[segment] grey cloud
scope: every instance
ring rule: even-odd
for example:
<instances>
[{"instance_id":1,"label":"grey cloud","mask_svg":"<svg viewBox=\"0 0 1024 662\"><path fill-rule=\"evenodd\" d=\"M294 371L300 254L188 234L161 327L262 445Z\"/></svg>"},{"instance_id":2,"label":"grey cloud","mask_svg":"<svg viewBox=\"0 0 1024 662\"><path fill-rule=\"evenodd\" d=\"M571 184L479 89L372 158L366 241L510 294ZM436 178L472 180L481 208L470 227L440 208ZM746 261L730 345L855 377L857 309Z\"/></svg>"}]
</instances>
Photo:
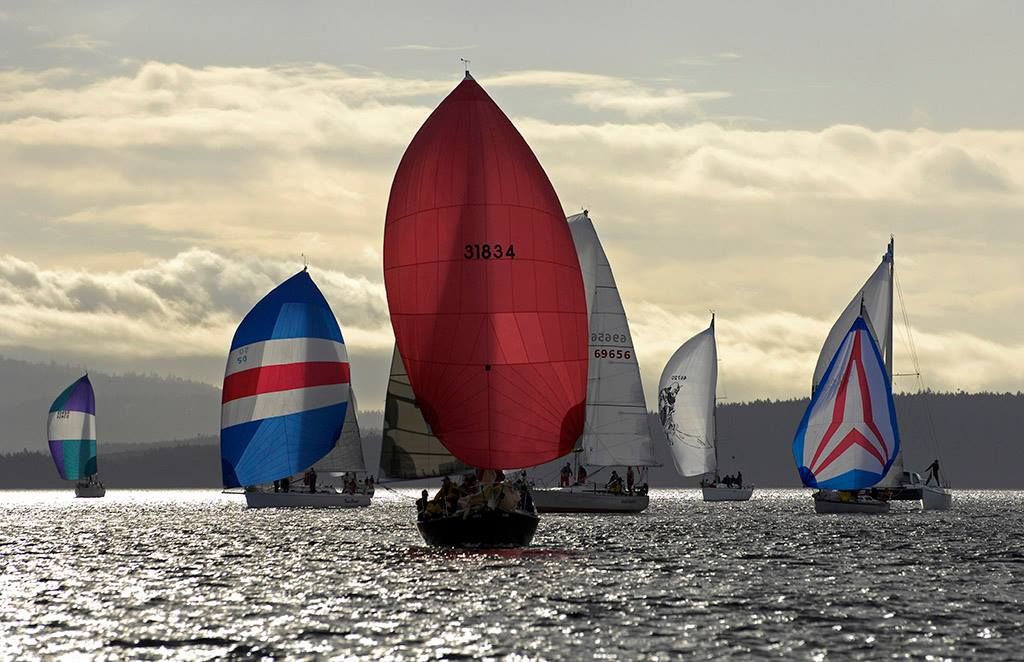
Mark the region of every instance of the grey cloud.
<instances>
[{"instance_id":1,"label":"grey cloud","mask_svg":"<svg viewBox=\"0 0 1024 662\"><path fill-rule=\"evenodd\" d=\"M384 50L401 51L436 52L466 51L476 49L477 45L455 46L443 46L416 44L404 44L406 45L392 46Z\"/></svg>"},{"instance_id":2,"label":"grey cloud","mask_svg":"<svg viewBox=\"0 0 1024 662\"><path fill-rule=\"evenodd\" d=\"M963 148L952 146L941 146L930 151L921 158L920 173L925 186L931 188L1003 193L1012 191L1014 185L1007 169L990 158L973 156Z\"/></svg>"},{"instance_id":3,"label":"grey cloud","mask_svg":"<svg viewBox=\"0 0 1024 662\"><path fill-rule=\"evenodd\" d=\"M108 41L96 38L90 35L81 33L76 33L55 39L42 44L41 47L53 49L90 51L97 50L109 45Z\"/></svg>"},{"instance_id":4,"label":"grey cloud","mask_svg":"<svg viewBox=\"0 0 1024 662\"><path fill-rule=\"evenodd\" d=\"M10 256L0 256L0 344L45 350L49 345L88 354L103 353L120 356L190 356L219 353L242 316L271 288L298 270L295 265L274 261L241 258L194 249L138 269L103 273L40 268ZM320 270L313 275L335 310L343 327L358 338L381 335L378 345L385 345L390 332L382 328L388 320L382 285L334 271Z\"/></svg>"}]
</instances>

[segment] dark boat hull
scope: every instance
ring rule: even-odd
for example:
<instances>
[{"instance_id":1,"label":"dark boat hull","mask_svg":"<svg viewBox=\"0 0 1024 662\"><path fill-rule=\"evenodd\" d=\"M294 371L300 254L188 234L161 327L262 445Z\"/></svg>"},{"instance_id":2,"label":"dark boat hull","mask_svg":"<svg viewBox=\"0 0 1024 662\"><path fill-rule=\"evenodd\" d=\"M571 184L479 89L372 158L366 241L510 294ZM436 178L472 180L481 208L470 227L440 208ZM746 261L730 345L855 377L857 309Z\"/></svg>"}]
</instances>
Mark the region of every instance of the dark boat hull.
<instances>
[{"instance_id":1,"label":"dark boat hull","mask_svg":"<svg viewBox=\"0 0 1024 662\"><path fill-rule=\"evenodd\" d=\"M522 547L530 545L540 520L537 515L518 511L512 512L496 510L487 510L471 514L465 518L459 515L419 521L417 525L421 535L427 544L436 547Z\"/></svg>"}]
</instances>

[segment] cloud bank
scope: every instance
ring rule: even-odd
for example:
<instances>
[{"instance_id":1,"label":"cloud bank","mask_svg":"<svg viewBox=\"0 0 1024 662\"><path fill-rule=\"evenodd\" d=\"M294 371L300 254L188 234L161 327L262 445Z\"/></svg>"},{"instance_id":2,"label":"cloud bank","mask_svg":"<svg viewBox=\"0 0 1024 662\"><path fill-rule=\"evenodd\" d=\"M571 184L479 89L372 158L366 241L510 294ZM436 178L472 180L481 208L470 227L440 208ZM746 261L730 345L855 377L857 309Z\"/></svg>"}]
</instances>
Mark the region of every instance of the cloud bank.
<instances>
[{"instance_id":1,"label":"cloud bank","mask_svg":"<svg viewBox=\"0 0 1024 662\"><path fill-rule=\"evenodd\" d=\"M729 95L583 72L530 70L506 72L481 80L535 149L568 212L589 207L617 275L650 389L670 351L706 324L706 309L719 309L723 383L732 398L803 395L829 321L874 266L891 232L896 234L898 265L929 381L939 388L1016 389L1020 382L1024 269L1018 256L1024 248L1024 130L877 130L851 124L817 130L732 128L705 120L705 108ZM72 68L0 71L0 241L7 256L0 261L0 347L61 347L120 356L219 356L248 305L300 264L300 252L309 255L349 337L385 355L390 342L380 271L383 217L392 175L406 145L431 110L458 81L398 77L313 63L263 67L195 67L148 61L100 78Z\"/></svg>"}]
</instances>

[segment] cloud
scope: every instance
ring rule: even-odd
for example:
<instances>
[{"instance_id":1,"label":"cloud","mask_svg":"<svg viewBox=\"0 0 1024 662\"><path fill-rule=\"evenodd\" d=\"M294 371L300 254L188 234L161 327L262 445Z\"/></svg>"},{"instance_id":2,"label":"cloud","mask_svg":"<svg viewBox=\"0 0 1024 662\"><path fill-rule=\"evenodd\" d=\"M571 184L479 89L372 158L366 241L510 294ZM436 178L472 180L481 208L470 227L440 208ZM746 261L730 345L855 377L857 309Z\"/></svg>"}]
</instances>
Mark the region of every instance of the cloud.
<instances>
[{"instance_id":1,"label":"cloud","mask_svg":"<svg viewBox=\"0 0 1024 662\"><path fill-rule=\"evenodd\" d=\"M1024 207L1024 130L895 131L843 124L814 130L733 128L701 119L708 92L674 92L672 87L582 72L533 70L509 72L480 81L502 105L519 110L511 117L537 154L566 208L590 207L632 318L648 385L676 345L706 325L706 308L719 309L724 383L730 398L805 394L818 347L833 315L871 270L891 232L897 235L898 261L926 370L937 373L933 385L1010 388L1019 377L1017 310L1024 309L1024 227L1017 222ZM76 70L0 71L0 244L11 257L0 260L0 346L67 347L91 356L172 357L189 367L188 356L219 356L246 307L309 256L352 342L376 349L383 363L372 374L386 375L388 331L380 276L382 225L392 176L406 144L455 80L420 80L309 63L275 67L195 67L150 61L105 78L85 78ZM550 112L549 98L570 101L570 112ZM961 356L971 372L958 372L950 356Z\"/></svg>"},{"instance_id":2,"label":"cloud","mask_svg":"<svg viewBox=\"0 0 1024 662\"><path fill-rule=\"evenodd\" d=\"M623 113L633 119L659 115L673 114L696 115L700 113L700 103L730 97L729 92L719 91L689 92L674 88L661 89L657 90L642 86L630 80L598 74L564 71L540 70L526 70L505 73L487 81L488 87L547 87L577 89L568 97L572 103L597 111L609 110Z\"/></svg>"},{"instance_id":3,"label":"cloud","mask_svg":"<svg viewBox=\"0 0 1024 662\"><path fill-rule=\"evenodd\" d=\"M105 272L44 268L9 255L0 256L0 350L30 350L43 354L54 351L86 361L102 359L148 365L150 361L188 360L199 357L221 360L239 321L260 297L297 270L297 262L255 260L196 248L140 268ZM782 310L719 315L716 325L721 363L720 395L734 401L805 394L820 346L833 320ZM1024 344L995 342L963 331L937 332L912 330L928 385L938 389L1013 389L1024 377ZM382 283L332 270L314 267L310 270L338 317L349 345L358 353L377 355L381 364L363 378L379 381L386 372L385 363L393 341ZM707 327L710 313L675 312L664 306L642 299L630 306L628 293L624 293L648 399L653 398L663 364L683 341ZM909 355L904 348L905 329L897 325L896 372L911 371ZM896 381L897 390L916 390L916 383ZM371 395L363 406L377 407Z\"/></svg>"},{"instance_id":4,"label":"cloud","mask_svg":"<svg viewBox=\"0 0 1024 662\"><path fill-rule=\"evenodd\" d=\"M821 345L833 321L779 311L716 318L716 334L720 363L719 396L738 401L769 397L782 398L809 394L811 376ZM936 333L912 329L927 386L939 390L1016 390L1024 379L1024 343L1003 344L962 332ZM666 360L684 341L707 327L711 315L675 314L648 302L642 302L632 310L631 326L649 401L655 396L657 380ZM902 346L896 346L896 373L913 371L909 355ZM895 378L895 390L913 392L920 387L914 379ZM902 340L907 332L897 324L896 335Z\"/></svg>"},{"instance_id":5,"label":"cloud","mask_svg":"<svg viewBox=\"0 0 1024 662\"><path fill-rule=\"evenodd\" d=\"M715 54L699 56L684 56L677 59L676 62L685 66L712 66L720 64L724 62L737 60L743 57L740 53L734 52L721 52Z\"/></svg>"},{"instance_id":6,"label":"cloud","mask_svg":"<svg viewBox=\"0 0 1024 662\"><path fill-rule=\"evenodd\" d=\"M477 45L455 46L443 46L416 44L406 44L403 45L388 47L384 50L399 51L439 52L466 51L476 49Z\"/></svg>"},{"instance_id":7,"label":"cloud","mask_svg":"<svg viewBox=\"0 0 1024 662\"><path fill-rule=\"evenodd\" d=\"M707 122L680 126L658 123L557 124L529 118L519 125L536 149L545 153L573 155L572 166L558 173L571 180L583 176L592 182L597 162L613 164L601 186L668 199L696 198L726 200L791 200L799 198L825 198L841 200L885 200L914 205L955 204L1020 204L1024 198L1024 131L875 131L855 125L837 125L819 131L734 129ZM589 164L585 170L575 166L582 158Z\"/></svg>"},{"instance_id":8,"label":"cloud","mask_svg":"<svg viewBox=\"0 0 1024 662\"><path fill-rule=\"evenodd\" d=\"M11 256L0 256L0 347L55 349L83 357L150 358L224 356L238 322L258 299L297 270L297 263L239 258L195 248L142 268L113 272L91 272L67 269L45 269ZM337 314L349 343L355 341L362 349L389 349L391 340L383 286L367 279L313 266L310 272Z\"/></svg>"},{"instance_id":9,"label":"cloud","mask_svg":"<svg viewBox=\"0 0 1024 662\"><path fill-rule=\"evenodd\" d=\"M52 68L39 71L29 71L17 69L0 70L0 100L15 98L13 94L35 89L45 88L48 86L72 75L73 70L65 68Z\"/></svg>"},{"instance_id":10,"label":"cloud","mask_svg":"<svg viewBox=\"0 0 1024 662\"><path fill-rule=\"evenodd\" d=\"M41 45L42 48L70 50L92 51L101 49L109 45L108 41L99 39L87 34L77 33L58 38L45 43Z\"/></svg>"},{"instance_id":11,"label":"cloud","mask_svg":"<svg viewBox=\"0 0 1024 662\"><path fill-rule=\"evenodd\" d=\"M632 118L638 118L675 112L687 112L698 114L698 102L726 98L730 95L724 92L691 93L672 89L656 93L641 88L619 89L581 91L572 96L574 101L593 110L613 110L620 111Z\"/></svg>"}]
</instances>

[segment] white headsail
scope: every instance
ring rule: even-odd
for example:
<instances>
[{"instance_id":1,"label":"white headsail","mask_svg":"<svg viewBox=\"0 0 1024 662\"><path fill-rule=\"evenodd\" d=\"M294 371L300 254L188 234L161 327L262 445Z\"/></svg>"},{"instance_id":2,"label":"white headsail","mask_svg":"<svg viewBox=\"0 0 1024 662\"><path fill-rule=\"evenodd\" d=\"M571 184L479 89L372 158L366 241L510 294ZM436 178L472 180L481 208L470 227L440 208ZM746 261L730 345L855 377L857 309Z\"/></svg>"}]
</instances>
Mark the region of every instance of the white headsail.
<instances>
[{"instance_id":1,"label":"white headsail","mask_svg":"<svg viewBox=\"0 0 1024 662\"><path fill-rule=\"evenodd\" d=\"M609 262L588 213L584 212L568 218L583 277L588 307L590 336L586 417L582 442L586 463L595 466L651 466L656 464L647 416L647 411L637 359L624 309Z\"/></svg>"},{"instance_id":2,"label":"white headsail","mask_svg":"<svg viewBox=\"0 0 1024 662\"><path fill-rule=\"evenodd\" d=\"M659 414L666 433L677 471L685 477L713 473L717 470L716 454L715 405L718 372L714 322L713 317L709 328L685 342L669 359L659 381Z\"/></svg>"},{"instance_id":3,"label":"white headsail","mask_svg":"<svg viewBox=\"0 0 1024 662\"><path fill-rule=\"evenodd\" d=\"M341 432L335 446L330 453L314 465L314 469L320 473L338 475L348 472L366 472L366 467L363 453L361 436L357 416L357 406L354 388L350 386L349 395L349 406Z\"/></svg>"},{"instance_id":4,"label":"white headsail","mask_svg":"<svg viewBox=\"0 0 1024 662\"><path fill-rule=\"evenodd\" d=\"M820 352L813 376L812 393L816 391L824 374L853 323L860 314L862 304L871 321L873 329L876 334L875 340L883 355L887 371L891 378L892 370L893 286L893 245L891 241L887 251L883 256L880 264L854 296L833 325Z\"/></svg>"}]
</instances>

